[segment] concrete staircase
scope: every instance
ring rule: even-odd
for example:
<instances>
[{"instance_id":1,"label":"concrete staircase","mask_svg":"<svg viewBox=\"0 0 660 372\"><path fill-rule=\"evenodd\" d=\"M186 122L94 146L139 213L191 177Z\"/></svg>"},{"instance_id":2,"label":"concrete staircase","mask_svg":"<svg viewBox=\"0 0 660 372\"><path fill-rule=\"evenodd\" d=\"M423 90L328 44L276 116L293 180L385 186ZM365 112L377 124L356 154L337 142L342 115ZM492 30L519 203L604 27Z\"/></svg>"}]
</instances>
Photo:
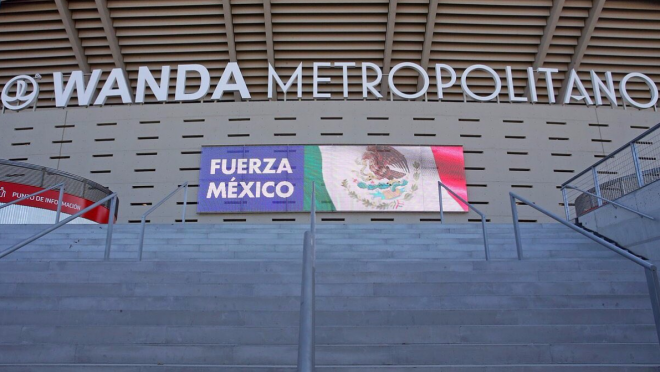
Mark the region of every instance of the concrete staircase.
<instances>
[{"instance_id":1,"label":"concrete staircase","mask_svg":"<svg viewBox=\"0 0 660 372\"><path fill-rule=\"evenodd\" d=\"M327 372L426 371L660 371L660 354L643 269L558 224L524 224L525 261L516 261L512 225L489 225L493 261L485 262L479 224L443 225L431 223L414 225L377 224L365 225L319 224L317 240L317 370ZM136 225L116 225L111 262L102 262L105 226L66 226L0 261L0 371L133 371L295 371L297 344L303 232L308 226L296 225L148 225L143 262L134 262L139 232ZM1 249L45 227L41 226L0 226Z\"/></svg>"}]
</instances>

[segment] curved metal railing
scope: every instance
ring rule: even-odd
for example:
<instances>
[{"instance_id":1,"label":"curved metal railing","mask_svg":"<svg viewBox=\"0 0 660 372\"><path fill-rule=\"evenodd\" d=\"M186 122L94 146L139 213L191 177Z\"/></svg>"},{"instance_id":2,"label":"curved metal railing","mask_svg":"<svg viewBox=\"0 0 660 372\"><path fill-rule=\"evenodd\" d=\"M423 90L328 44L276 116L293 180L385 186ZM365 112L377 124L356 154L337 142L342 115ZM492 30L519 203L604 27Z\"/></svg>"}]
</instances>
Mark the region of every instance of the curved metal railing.
<instances>
[{"instance_id":1,"label":"curved metal railing","mask_svg":"<svg viewBox=\"0 0 660 372\"><path fill-rule=\"evenodd\" d=\"M146 217L158 208L165 202L175 195L179 190L184 189L183 203L182 212L182 216L181 223L185 225L185 218L187 202L188 186L188 182L186 181L176 189L142 215L141 220L141 226L139 242L138 255L138 261L142 260L144 240L145 237Z\"/></svg>"},{"instance_id":2,"label":"curved metal railing","mask_svg":"<svg viewBox=\"0 0 660 372\"><path fill-rule=\"evenodd\" d=\"M598 243L644 268L655 322L659 342L660 340L660 282L658 281L657 268L654 264L635 255L630 252L619 247L563 219L549 211L522 197L513 193L509 193L511 205L516 244L519 260L523 259L522 247L522 243L518 219L517 204L516 199L541 213L551 218L577 232Z\"/></svg>"},{"instance_id":3,"label":"curved metal railing","mask_svg":"<svg viewBox=\"0 0 660 372\"><path fill-rule=\"evenodd\" d=\"M43 188L56 184L64 183L67 194L79 197L94 202L101 200L112 193L110 189L83 177L56 169L33 164L0 159L0 181L15 183Z\"/></svg>"},{"instance_id":4,"label":"curved metal railing","mask_svg":"<svg viewBox=\"0 0 660 372\"><path fill-rule=\"evenodd\" d=\"M485 257L486 260L490 260L490 253L488 240L487 236L486 219L486 215L479 210L440 181L438 181L439 187L438 186L439 194L440 213L441 219L441 223L444 224L444 215L442 195L441 189L444 188L450 193L457 198L475 212L480 215L482 224L483 239L484 243Z\"/></svg>"}]
</instances>

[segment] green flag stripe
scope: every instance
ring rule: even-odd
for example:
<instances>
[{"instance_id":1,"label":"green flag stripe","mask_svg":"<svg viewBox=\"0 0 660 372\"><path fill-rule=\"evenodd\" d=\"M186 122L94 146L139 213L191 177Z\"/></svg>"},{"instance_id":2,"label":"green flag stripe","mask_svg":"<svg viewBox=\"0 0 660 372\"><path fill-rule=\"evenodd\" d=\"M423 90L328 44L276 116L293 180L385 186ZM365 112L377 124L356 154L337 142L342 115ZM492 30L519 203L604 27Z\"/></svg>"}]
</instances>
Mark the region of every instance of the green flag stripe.
<instances>
[{"instance_id":1,"label":"green flag stripe","mask_svg":"<svg viewBox=\"0 0 660 372\"><path fill-rule=\"evenodd\" d=\"M322 156L318 146L305 146L304 159L304 192L305 196L304 203L304 210L308 211L311 210L311 202L312 182L314 182L316 187L316 207L317 211L336 211L336 209L325 186L322 168Z\"/></svg>"}]
</instances>

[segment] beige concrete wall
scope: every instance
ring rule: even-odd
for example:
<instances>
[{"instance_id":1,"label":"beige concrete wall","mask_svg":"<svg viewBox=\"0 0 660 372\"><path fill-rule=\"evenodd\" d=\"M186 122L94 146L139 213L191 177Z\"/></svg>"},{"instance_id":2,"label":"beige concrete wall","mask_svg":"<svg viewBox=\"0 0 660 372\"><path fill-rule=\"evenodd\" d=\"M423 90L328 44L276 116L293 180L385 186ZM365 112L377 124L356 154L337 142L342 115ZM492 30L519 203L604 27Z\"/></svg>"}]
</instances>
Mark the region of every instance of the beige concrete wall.
<instances>
[{"instance_id":1,"label":"beige concrete wall","mask_svg":"<svg viewBox=\"0 0 660 372\"><path fill-rule=\"evenodd\" d=\"M305 144L347 144L464 145L469 199L477 203L492 222L510 222L509 190L521 194L558 213L563 213L561 195L556 186L642 132L646 128L660 121L660 114L652 110L643 111L579 106L477 103L325 101L279 102L208 103L118 106L42 110L0 114L0 158L15 159L59 169L86 177L117 191L120 196L120 223L137 220L149 207L141 204L155 203L184 181L198 184L199 153L202 145ZM187 218L202 223L221 222L225 219L245 219L249 222L268 222L275 218L294 218L298 223L307 219L305 214L197 215L195 204L188 206ZM397 222L415 222L439 217L431 213L334 213L321 215L322 218L345 218L347 222L367 222L374 218L393 218ZM165 204L149 218L153 222L173 222L180 217L179 197ZM523 207L519 213L522 220L548 221L538 214ZM472 213L447 215L449 222L465 222L478 217ZM194 203L197 199L197 189L192 187L188 200Z\"/></svg>"}]
</instances>

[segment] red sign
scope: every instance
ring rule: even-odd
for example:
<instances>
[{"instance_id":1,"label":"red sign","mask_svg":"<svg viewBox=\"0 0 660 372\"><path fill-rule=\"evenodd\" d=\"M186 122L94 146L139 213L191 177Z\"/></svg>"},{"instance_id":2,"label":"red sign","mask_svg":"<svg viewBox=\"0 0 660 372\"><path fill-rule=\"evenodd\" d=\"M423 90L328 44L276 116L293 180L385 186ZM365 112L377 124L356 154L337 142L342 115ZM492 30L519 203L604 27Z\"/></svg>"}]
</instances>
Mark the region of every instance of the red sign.
<instances>
[{"instance_id":1,"label":"red sign","mask_svg":"<svg viewBox=\"0 0 660 372\"><path fill-rule=\"evenodd\" d=\"M19 184L0 181L0 203L8 203L26 196L43 190L43 188ZM57 210L59 195L59 189L53 189L20 202L16 204L54 211ZM72 215L94 204L95 202L65 193L64 193L61 212ZM101 205L85 213L80 217L102 224L108 224L109 209Z\"/></svg>"}]
</instances>

